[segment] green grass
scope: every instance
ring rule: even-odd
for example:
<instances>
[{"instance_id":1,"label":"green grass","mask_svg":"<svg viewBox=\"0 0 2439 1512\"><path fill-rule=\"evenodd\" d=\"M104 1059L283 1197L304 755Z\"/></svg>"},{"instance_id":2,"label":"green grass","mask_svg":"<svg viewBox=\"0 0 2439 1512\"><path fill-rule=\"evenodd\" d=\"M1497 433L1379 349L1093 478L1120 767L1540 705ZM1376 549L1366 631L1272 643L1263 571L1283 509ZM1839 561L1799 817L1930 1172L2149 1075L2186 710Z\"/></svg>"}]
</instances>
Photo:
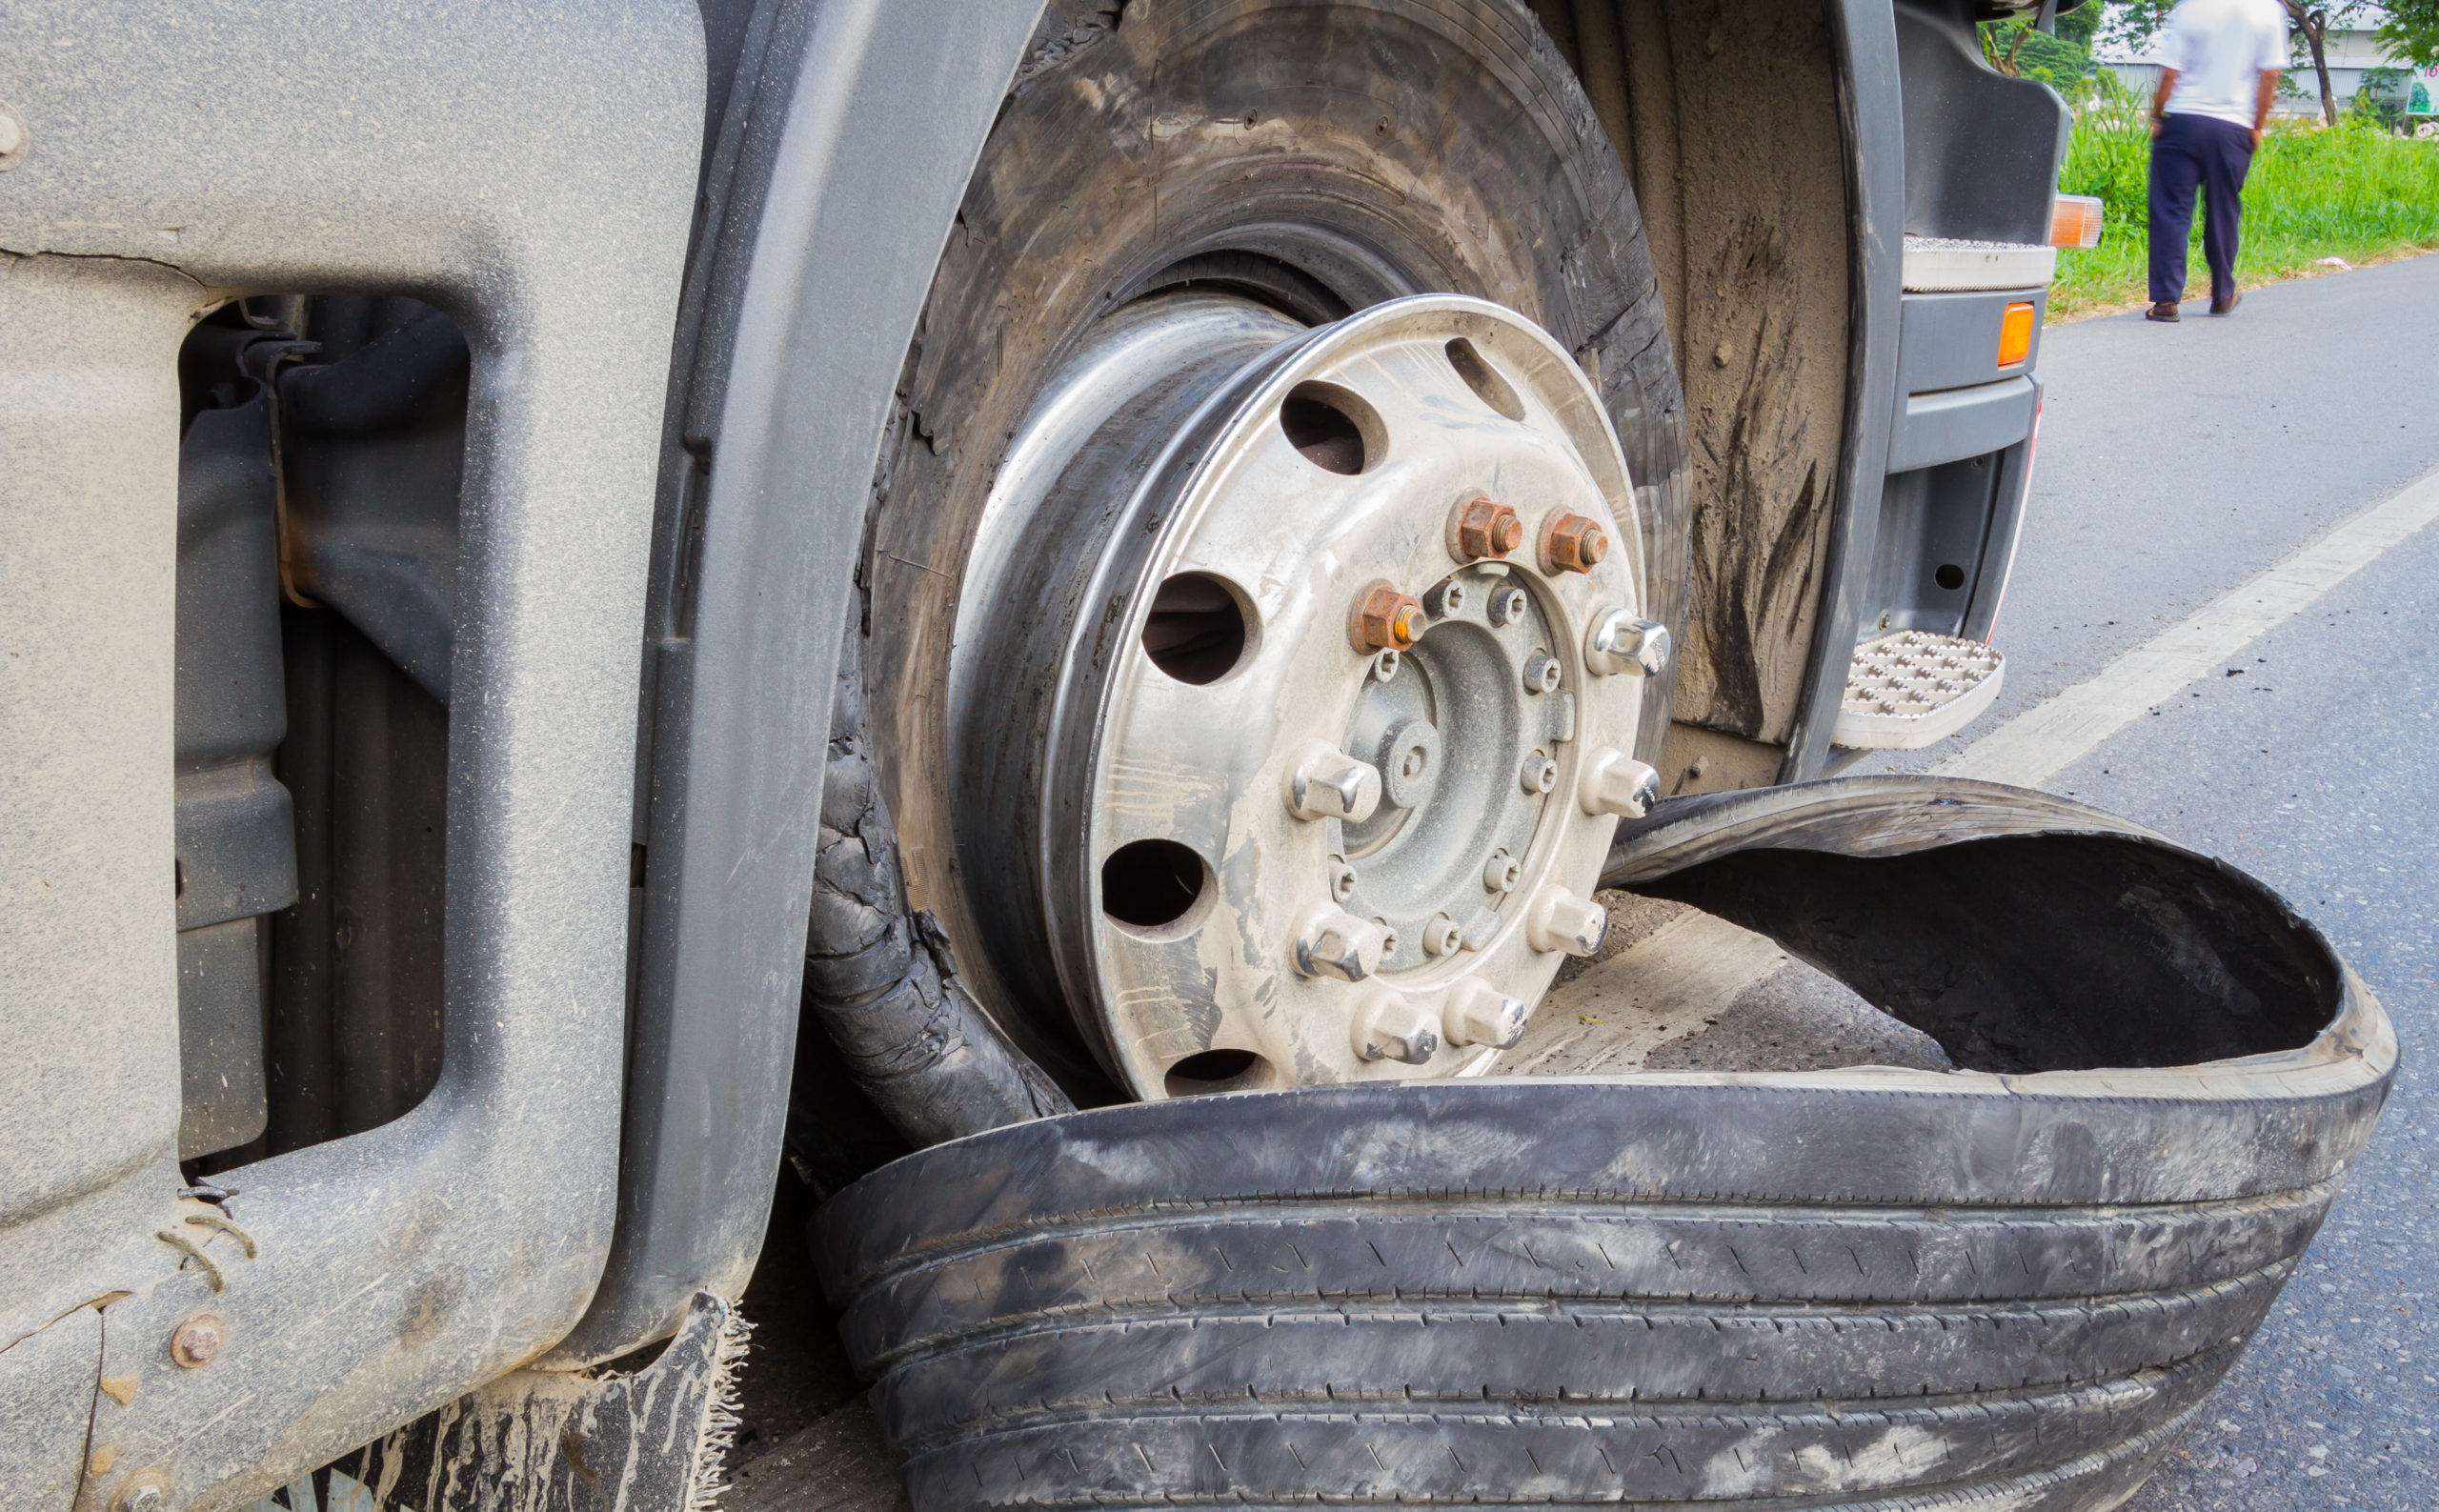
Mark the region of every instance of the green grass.
<instances>
[{"instance_id":1,"label":"green grass","mask_svg":"<svg viewBox=\"0 0 2439 1512\"><path fill-rule=\"evenodd\" d=\"M2338 255L2353 265L2439 246L2439 143L2392 135L2370 121L2350 119L2330 130L2283 124L2270 130L2248 176L2237 272L2240 285L2248 287L2310 271L2319 258ZM2063 250L2049 307L2052 320L2147 301L2147 187L2150 141L2145 102L2120 91L2106 92L2079 111L2059 182L2062 192L2099 195L2107 203L2102 244L2092 250ZM2201 210L2197 204L2188 266L2187 298L2207 295L2208 273L2200 250Z\"/></svg>"}]
</instances>

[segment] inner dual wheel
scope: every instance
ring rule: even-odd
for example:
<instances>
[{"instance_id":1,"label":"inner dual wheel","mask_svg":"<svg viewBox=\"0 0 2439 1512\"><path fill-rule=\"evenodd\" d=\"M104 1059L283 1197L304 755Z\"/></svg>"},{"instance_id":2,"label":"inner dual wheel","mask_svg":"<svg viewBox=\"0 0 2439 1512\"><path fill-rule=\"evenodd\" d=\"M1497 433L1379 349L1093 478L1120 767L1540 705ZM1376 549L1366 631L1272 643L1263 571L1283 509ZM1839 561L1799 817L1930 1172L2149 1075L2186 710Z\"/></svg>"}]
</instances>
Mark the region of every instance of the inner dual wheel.
<instances>
[{"instance_id":1,"label":"inner dual wheel","mask_svg":"<svg viewBox=\"0 0 2439 1512\"><path fill-rule=\"evenodd\" d=\"M963 981L1029 1054L1074 1086L1106 1079L1133 1097L1477 1071L1516 1037L1566 953L1597 946L1604 919L1590 897L1616 821L1649 800L1667 635L1643 567L1663 520L1639 505L1628 454L1674 460L1676 389L1630 194L1571 74L1520 6L1135 4L1113 31L1023 70L975 175L909 360L900 436L880 472L867 572L871 730L893 790L911 906L936 917Z\"/></svg>"}]
</instances>

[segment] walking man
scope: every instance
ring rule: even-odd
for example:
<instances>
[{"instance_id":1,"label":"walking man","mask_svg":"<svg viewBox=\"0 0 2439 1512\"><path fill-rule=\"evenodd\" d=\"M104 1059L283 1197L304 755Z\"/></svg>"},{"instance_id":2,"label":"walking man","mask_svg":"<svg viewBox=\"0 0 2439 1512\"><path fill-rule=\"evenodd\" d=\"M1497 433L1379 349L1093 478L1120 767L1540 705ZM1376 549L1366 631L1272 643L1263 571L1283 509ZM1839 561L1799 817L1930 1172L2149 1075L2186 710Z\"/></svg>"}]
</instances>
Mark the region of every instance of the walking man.
<instances>
[{"instance_id":1,"label":"walking man","mask_svg":"<svg viewBox=\"0 0 2439 1512\"><path fill-rule=\"evenodd\" d=\"M2211 273L2211 314L2227 314L2241 299L2234 279L2243 185L2288 56L2287 19L2281 0L2181 0L2161 34L2162 70L2150 117L2153 141L2148 189L2149 320L2177 322L2187 273L2188 238L2197 183L2207 195L2203 249Z\"/></svg>"}]
</instances>

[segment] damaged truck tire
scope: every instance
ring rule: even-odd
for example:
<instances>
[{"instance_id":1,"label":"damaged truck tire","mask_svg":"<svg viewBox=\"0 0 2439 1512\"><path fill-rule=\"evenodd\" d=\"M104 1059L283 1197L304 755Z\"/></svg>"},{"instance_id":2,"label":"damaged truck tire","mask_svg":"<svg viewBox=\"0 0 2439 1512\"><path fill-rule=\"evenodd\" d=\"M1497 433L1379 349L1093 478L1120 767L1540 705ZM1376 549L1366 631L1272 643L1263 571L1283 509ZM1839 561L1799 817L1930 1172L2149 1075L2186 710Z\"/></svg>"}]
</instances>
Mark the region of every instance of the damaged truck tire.
<instances>
[{"instance_id":1,"label":"damaged truck tire","mask_svg":"<svg viewBox=\"0 0 2439 1512\"><path fill-rule=\"evenodd\" d=\"M1804 928L1840 907L1792 862L1832 863L1833 884L1937 866L1998 897L2023 877L2086 927L2050 942L2049 1012L2065 1021L2127 1021L2214 1047L2208 1064L2097 1066L2019 1037L2006 1070L1646 1074L1600 1081L1521 1079L1247 1093L1095 1110L994 1131L911 1155L842 1193L818 1220L826 1279L917 1507L1327 1502L2106 1507L2138 1484L2228 1368L2298 1261L2371 1129L2395 1064L2384 1014L2319 935L2254 881L2121 821L2038 794L1907 777L1838 781L1669 805L1618 849L1612 879L1740 916L1905 1018L1939 1022L1944 980L1993 1023L1966 941L1941 963L1905 907L1875 908L1885 940ZM1925 962L1903 982L1855 962Z\"/></svg>"}]
</instances>

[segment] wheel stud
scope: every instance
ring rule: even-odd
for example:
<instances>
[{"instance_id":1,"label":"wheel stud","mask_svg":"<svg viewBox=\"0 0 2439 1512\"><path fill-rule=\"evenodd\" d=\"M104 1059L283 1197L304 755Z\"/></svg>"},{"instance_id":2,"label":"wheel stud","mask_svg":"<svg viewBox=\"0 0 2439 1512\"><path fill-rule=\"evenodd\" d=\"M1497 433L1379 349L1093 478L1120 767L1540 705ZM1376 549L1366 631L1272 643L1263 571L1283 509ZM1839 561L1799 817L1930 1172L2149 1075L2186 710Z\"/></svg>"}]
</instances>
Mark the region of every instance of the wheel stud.
<instances>
[{"instance_id":1,"label":"wheel stud","mask_svg":"<svg viewBox=\"0 0 2439 1512\"><path fill-rule=\"evenodd\" d=\"M1366 993L1358 1004L1351 1026L1355 1050L1362 1060L1392 1059L1416 1066L1428 1061L1441 1046L1440 1029L1431 1017L1401 996L1384 988Z\"/></svg>"},{"instance_id":2,"label":"wheel stud","mask_svg":"<svg viewBox=\"0 0 2439 1512\"><path fill-rule=\"evenodd\" d=\"M1543 752L1535 751L1525 759L1521 771L1522 787L1526 794L1537 796L1546 795L1555 788L1557 777L1556 762Z\"/></svg>"},{"instance_id":3,"label":"wheel stud","mask_svg":"<svg viewBox=\"0 0 2439 1512\"><path fill-rule=\"evenodd\" d=\"M1359 595L1350 621L1350 635L1359 651L1401 650L1411 645L1420 637L1427 623L1422 604L1385 580L1375 580Z\"/></svg>"},{"instance_id":4,"label":"wheel stud","mask_svg":"<svg viewBox=\"0 0 2439 1512\"><path fill-rule=\"evenodd\" d=\"M1442 1014L1442 1029L1448 1043L1458 1046L1489 1045L1503 1049L1513 1047L1523 1035L1530 1010L1525 1002L1506 996L1488 983L1477 978L1461 982L1450 990Z\"/></svg>"},{"instance_id":5,"label":"wheel stud","mask_svg":"<svg viewBox=\"0 0 2439 1512\"><path fill-rule=\"evenodd\" d=\"M1387 932L1379 925L1355 917L1326 903L1309 910L1297 933L1293 950L1295 969L1307 978L1326 977L1349 982L1360 981L1375 974L1389 945Z\"/></svg>"},{"instance_id":6,"label":"wheel stud","mask_svg":"<svg viewBox=\"0 0 2439 1512\"><path fill-rule=\"evenodd\" d=\"M1521 546L1524 533L1521 519L1513 508L1478 495L1460 504L1452 514L1450 526L1451 552L1459 561L1469 562L1490 557L1503 557Z\"/></svg>"},{"instance_id":7,"label":"wheel stud","mask_svg":"<svg viewBox=\"0 0 2439 1512\"><path fill-rule=\"evenodd\" d=\"M1587 957L1596 953L1605 937L1608 922L1605 911L1596 903L1588 902L1553 883L1544 887L1535 897L1526 915L1526 939L1536 950Z\"/></svg>"},{"instance_id":8,"label":"wheel stud","mask_svg":"<svg viewBox=\"0 0 2439 1512\"><path fill-rule=\"evenodd\" d=\"M1638 675L1656 675L1666 670L1672 643L1665 626L1637 617L1623 608L1611 608L1595 618L1586 635L1585 659L1587 667L1597 675L1628 674Z\"/></svg>"},{"instance_id":9,"label":"wheel stud","mask_svg":"<svg viewBox=\"0 0 2439 1512\"><path fill-rule=\"evenodd\" d=\"M1444 912L1433 915L1423 927L1421 941L1426 954L1435 958L1454 955L1462 947L1461 930Z\"/></svg>"},{"instance_id":10,"label":"wheel stud","mask_svg":"<svg viewBox=\"0 0 2439 1512\"><path fill-rule=\"evenodd\" d=\"M1341 859L1333 857L1329 870L1330 894L1333 900L1342 903L1352 897L1358 885L1358 874L1352 866Z\"/></svg>"},{"instance_id":11,"label":"wheel stud","mask_svg":"<svg viewBox=\"0 0 2439 1512\"><path fill-rule=\"evenodd\" d=\"M1317 820L1335 817L1361 824L1374 813L1383 793L1381 774L1368 763L1359 761L1325 742L1314 740L1301 747L1288 769L1284 796L1288 809L1302 819Z\"/></svg>"},{"instance_id":12,"label":"wheel stud","mask_svg":"<svg viewBox=\"0 0 2439 1512\"><path fill-rule=\"evenodd\" d=\"M1490 623L1496 628L1504 628L1523 618L1527 606L1527 596L1522 589L1511 586L1497 590L1490 596L1487 613Z\"/></svg>"},{"instance_id":13,"label":"wheel stud","mask_svg":"<svg viewBox=\"0 0 2439 1512\"><path fill-rule=\"evenodd\" d=\"M1544 571L1553 574L1564 572L1588 573L1603 559L1608 550L1607 535L1598 521L1590 516L1561 511L1548 515L1542 529L1541 556Z\"/></svg>"},{"instance_id":14,"label":"wheel stud","mask_svg":"<svg viewBox=\"0 0 2439 1512\"><path fill-rule=\"evenodd\" d=\"M1497 895L1512 891L1521 880L1522 863L1503 849L1494 852L1486 860L1483 871L1483 883L1486 890Z\"/></svg>"},{"instance_id":15,"label":"wheel stud","mask_svg":"<svg viewBox=\"0 0 2439 1512\"><path fill-rule=\"evenodd\" d=\"M1522 675L1524 690L1529 694L1544 694L1556 691L1562 679L1562 667L1556 658L1542 653L1537 653L1526 660Z\"/></svg>"},{"instance_id":16,"label":"wheel stud","mask_svg":"<svg viewBox=\"0 0 2439 1512\"><path fill-rule=\"evenodd\" d=\"M1602 748L1589 756L1578 788L1579 804L1585 813L1594 816L1614 815L1632 819L1643 818L1660 796L1659 776L1654 769L1614 749Z\"/></svg>"}]
</instances>

